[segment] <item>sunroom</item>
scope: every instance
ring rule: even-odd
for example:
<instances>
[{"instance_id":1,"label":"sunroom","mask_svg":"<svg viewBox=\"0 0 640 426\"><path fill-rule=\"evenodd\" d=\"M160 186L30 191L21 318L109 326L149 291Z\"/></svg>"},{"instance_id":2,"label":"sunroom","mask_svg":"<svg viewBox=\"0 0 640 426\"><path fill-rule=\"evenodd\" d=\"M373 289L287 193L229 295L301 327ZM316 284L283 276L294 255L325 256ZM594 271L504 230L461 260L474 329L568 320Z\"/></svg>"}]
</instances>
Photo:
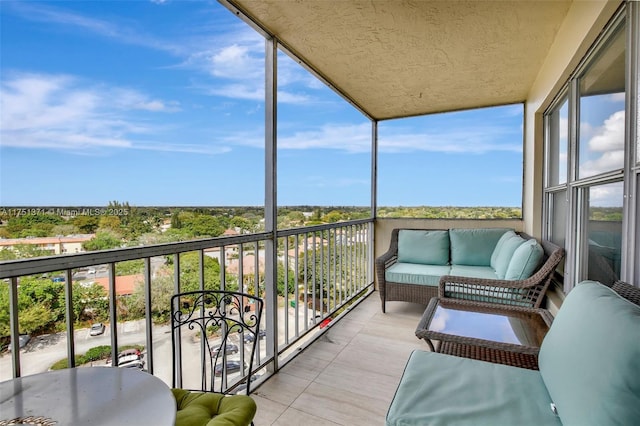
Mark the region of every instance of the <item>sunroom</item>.
<instances>
[{"instance_id":1,"label":"sunroom","mask_svg":"<svg viewBox=\"0 0 640 426\"><path fill-rule=\"evenodd\" d=\"M255 424L381 424L410 351L426 347L413 333L425 306L392 301L385 315L379 311L373 261L388 249L392 228L433 229L507 227L556 243L567 251L544 305L554 314L576 284L589 278L610 285L616 280L640 283L640 222L640 147L639 130L640 6L634 1L557 1L545 2L443 1L303 2L220 0L222 4L265 38L265 119L264 123L265 183L265 232L248 235L29 260L3 262L1 276L10 285L12 347L19 348L18 277L63 270L69 284L75 269L106 264L109 272L112 357L127 334L118 328L116 263L144 258L147 303L152 304L152 259L162 256L175 257L175 291L179 290L180 253L195 252L204 260L204 250L233 251L244 259L243 252L264 252L264 269L257 262L249 274L238 266L239 281L264 285L266 337L259 352L257 365L262 374L253 391L259 406ZM392 218L379 215L379 190L384 184L383 159L380 148L386 123L425 116L435 121L442 114L519 104L522 126L522 218L481 220L463 219ZM281 61L295 61L361 113L370 137L370 218L298 229L278 229L278 186L284 178L278 174L279 76ZM169 376L168 356L155 341L163 326L152 322L150 307L143 329L148 372L164 379ZM15 349L2 369L14 377L40 372L36 359ZM290 268L300 286L282 300L276 292L278 271L283 268L286 283ZM72 321L67 321L69 367L75 366L72 355L77 352ZM447 188L447 174L459 172L450 168L434 182L406 182L407 187L431 185ZM327 328L318 327L323 319L333 318ZM306 261L315 266L298 275ZM222 268L220 282L233 273ZM424 176L418 168L407 175ZM316 275L327 284L315 286ZM67 315L74 316L70 301ZM384 390L376 395L375 385Z\"/></svg>"}]
</instances>

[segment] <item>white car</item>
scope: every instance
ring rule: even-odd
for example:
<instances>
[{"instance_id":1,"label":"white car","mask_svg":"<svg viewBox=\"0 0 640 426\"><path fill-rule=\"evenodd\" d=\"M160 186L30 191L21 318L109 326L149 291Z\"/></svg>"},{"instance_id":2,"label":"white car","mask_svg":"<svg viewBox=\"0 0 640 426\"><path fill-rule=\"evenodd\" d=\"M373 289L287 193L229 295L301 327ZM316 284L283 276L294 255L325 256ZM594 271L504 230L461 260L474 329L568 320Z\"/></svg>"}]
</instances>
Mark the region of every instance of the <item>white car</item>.
<instances>
[{"instance_id":1,"label":"white car","mask_svg":"<svg viewBox=\"0 0 640 426\"><path fill-rule=\"evenodd\" d=\"M90 333L91 336L95 336L103 334L105 331L105 325L101 323L96 323L91 326Z\"/></svg>"}]
</instances>

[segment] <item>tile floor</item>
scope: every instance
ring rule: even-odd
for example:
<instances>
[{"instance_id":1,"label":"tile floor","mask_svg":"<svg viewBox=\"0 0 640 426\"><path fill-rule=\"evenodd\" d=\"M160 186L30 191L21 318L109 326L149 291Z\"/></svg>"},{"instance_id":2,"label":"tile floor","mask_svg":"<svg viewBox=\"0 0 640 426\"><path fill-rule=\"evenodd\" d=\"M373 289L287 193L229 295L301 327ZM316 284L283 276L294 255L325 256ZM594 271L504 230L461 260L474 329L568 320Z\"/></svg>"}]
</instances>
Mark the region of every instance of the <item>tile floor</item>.
<instances>
[{"instance_id":1,"label":"tile floor","mask_svg":"<svg viewBox=\"0 0 640 426\"><path fill-rule=\"evenodd\" d=\"M342 319L332 324L328 331L270 379L251 393L259 407L254 421L256 426L271 425L302 425L306 426L327 425L383 425L386 414L410 353L415 349L429 350L426 343L416 338L414 332L418 322L426 306L401 302L387 302L387 314L381 313L379 293L374 292Z\"/></svg>"}]
</instances>

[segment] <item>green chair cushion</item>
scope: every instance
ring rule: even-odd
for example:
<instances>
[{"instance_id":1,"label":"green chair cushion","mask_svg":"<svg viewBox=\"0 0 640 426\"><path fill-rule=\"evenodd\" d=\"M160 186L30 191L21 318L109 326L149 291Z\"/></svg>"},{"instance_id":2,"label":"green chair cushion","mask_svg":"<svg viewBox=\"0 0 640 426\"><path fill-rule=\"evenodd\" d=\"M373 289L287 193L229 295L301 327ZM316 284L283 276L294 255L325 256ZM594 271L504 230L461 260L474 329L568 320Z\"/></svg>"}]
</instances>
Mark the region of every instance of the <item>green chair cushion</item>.
<instances>
[{"instance_id":1,"label":"green chair cushion","mask_svg":"<svg viewBox=\"0 0 640 426\"><path fill-rule=\"evenodd\" d=\"M491 256L499 240L509 229L505 228L494 228L474 229L458 228L449 230L449 234L451 247L451 264L460 265L483 266L491 266Z\"/></svg>"},{"instance_id":2,"label":"green chair cushion","mask_svg":"<svg viewBox=\"0 0 640 426\"><path fill-rule=\"evenodd\" d=\"M528 278L535 272L543 259L544 251L541 245L535 239L529 239L518 246L514 252L504 275L504 279L509 280L520 280Z\"/></svg>"},{"instance_id":3,"label":"green chair cushion","mask_svg":"<svg viewBox=\"0 0 640 426\"><path fill-rule=\"evenodd\" d=\"M398 236L398 262L435 265L447 265L449 262L449 248L450 248L448 231L444 230L400 230Z\"/></svg>"},{"instance_id":4,"label":"green chair cushion","mask_svg":"<svg viewBox=\"0 0 640 426\"><path fill-rule=\"evenodd\" d=\"M551 401L539 372L530 370L431 352L414 351L410 357L386 416L386 426L433 425L456 425L483 426L513 425L526 426L560 425L560 421L550 408Z\"/></svg>"},{"instance_id":5,"label":"green chair cushion","mask_svg":"<svg viewBox=\"0 0 640 426\"><path fill-rule=\"evenodd\" d=\"M434 286L438 286L439 282L441 276L449 274L451 266L445 265L424 265L409 263L395 263L385 271L385 280L389 282Z\"/></svg>"},{"instance_id":6,"label":"green chair cushion","mask_svg":"<svg viewBox=\"0 0 640 426\"><path fill-rule=\"evenodd\" d=\"M229 396L217 393L199 392L193 392L182 389L171 389L176 401L177 412L175 426L245 426L251 424L256 412L257 407L255 402L250 396L244 395L231 395Z\"/></svg>"},{"instance_id":7,"label":"green chair cushion","mask_svg":"<svg viewBox=\"0 0 640 426\"><path fill-rule=\"evenodd\" d=\"M640 306L625 299L609 288L598 282L584 281L576 286L567 296L541 346L539 357L540 372L564 425L640 425Z\"/></svg>"}]
</instances>

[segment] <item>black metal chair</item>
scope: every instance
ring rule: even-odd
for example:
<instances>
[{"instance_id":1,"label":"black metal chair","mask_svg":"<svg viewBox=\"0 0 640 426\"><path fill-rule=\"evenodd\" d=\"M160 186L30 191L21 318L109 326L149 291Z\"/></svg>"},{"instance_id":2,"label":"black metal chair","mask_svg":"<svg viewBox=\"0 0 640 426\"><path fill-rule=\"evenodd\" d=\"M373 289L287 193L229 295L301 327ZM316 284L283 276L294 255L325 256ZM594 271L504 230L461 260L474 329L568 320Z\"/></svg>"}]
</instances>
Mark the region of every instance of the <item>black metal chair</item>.
<instances>
[{"instance_id":1,"label":"black metal chair","mask_svg":"<svg viewBox=\"0 0 640 426\"><path fill-rule=\"evenodd\" d=\"M252 381L256 378L253 373L256 350L260 340L260 322L263 310L263 302L260 298L247 294L229 291L203 290L175 294L171 300L171 322L173 365L173 391L178 407L176 425L214 425L218 419L222 424L233 424L244 425L251 424L256 410L255 402L249 395Z\"/></svg>"}]
</instances>

